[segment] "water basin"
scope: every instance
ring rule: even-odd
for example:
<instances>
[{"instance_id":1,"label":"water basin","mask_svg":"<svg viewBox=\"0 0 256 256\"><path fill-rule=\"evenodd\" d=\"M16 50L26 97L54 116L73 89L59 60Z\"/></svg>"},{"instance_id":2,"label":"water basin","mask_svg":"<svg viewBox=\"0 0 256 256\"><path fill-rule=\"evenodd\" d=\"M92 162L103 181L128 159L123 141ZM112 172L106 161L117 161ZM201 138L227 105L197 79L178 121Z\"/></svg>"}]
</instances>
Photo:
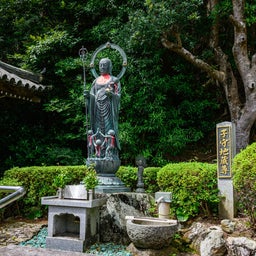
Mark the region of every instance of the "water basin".
<instances>
[{"instance_id":1,"label":"water basin","mask_svg":"<svg viewBox=\"0 0 256 256\"><path fill-rule=\"evenodd\" d=\"M178 225L176 220L172 220L168 219L168 220L153 218L135 218L133 219L128 219L126 224L127 230L128 235L135 247L145 249L160 249L169 246L172 239L177 230Z\"/></svg>"}]
</instances>

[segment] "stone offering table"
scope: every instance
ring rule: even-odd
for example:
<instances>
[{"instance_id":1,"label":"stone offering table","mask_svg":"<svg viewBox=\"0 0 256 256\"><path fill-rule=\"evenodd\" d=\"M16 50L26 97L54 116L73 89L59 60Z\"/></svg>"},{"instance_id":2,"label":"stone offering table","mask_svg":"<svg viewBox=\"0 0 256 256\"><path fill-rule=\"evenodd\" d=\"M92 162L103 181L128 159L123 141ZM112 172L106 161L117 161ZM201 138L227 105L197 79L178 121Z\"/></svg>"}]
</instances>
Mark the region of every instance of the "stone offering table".
<instances>
[{"instance_id":1,"label":"stone offering table","mask_svg":"<svg viewBox=\"0 0 256 256\"><path fill-rule=\"evenodd\" d=\"M52 196L50 197L43 197L41 200L42 205L48 205L48 235L46 239L46 248L63 250L70 251L82 252L90 245L99 241L99 207L106 203L106 198L100 198L92 200L70 199L60 199L56 196Z\"/></svg>"}]
</instances>

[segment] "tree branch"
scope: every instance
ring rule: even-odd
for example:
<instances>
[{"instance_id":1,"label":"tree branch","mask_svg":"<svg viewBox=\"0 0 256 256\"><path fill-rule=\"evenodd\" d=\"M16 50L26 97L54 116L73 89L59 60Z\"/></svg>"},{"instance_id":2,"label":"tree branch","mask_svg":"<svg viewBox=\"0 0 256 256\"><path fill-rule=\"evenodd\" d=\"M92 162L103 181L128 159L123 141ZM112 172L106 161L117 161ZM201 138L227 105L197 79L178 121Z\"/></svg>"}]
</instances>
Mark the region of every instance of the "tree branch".
<instances>
[{"instance_id":1,"label":"tree branch","mask_svg":"<svg viewBox=\"0 0 256 256\"><path fill-rule=\"evenodd\" d=\"M230 15L229 18L231 22L238 30L242 30L246 28L245 25L245 23L240 21L236 20L233 15Z\"/></svg>"},{"instance_id":2,"label":"tree branch","mask_svg":"<svg viewBox=\"0 0 256 256\"><path fill-rule=\"evenodd\" d=\"M255 60L255 56L252 57L252 61L251 63L248 56L247 39L247 33L246 24L244 18L244 12L245 0L233 0L233 15L230 16L230 19L234 27L234 44L232 49L234 58L245 87L244 88L247 99L250 93L252 88L253 90L256 86L256 82L255 77L256 73Z\"/></svg>"},{"instance_id":3,"label":"tree branch","mask_svg":"<svg viewBox=\"0 0 256 256\"><path fill-rule=\"evenodd\" d=\"M225 73L221 71L219 71L215 69L207 63L193 55L193 54L181 46L181 42L180 44L171 42L167 39L166 35L163 35L162 39L161 40L163 46L171 51L175 52L176 53L192 64L196 67L206 72L211 77L220 82L223 82L225 79Z\"/></svg>"}]
</instances>

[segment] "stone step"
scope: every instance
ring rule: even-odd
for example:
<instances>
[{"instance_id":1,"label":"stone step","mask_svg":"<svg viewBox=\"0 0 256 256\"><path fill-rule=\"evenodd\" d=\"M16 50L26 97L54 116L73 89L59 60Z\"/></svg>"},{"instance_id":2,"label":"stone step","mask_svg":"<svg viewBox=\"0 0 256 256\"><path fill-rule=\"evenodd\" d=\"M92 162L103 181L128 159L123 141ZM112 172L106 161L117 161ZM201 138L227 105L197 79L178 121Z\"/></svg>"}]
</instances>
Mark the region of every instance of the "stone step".
<instances>
[{"instance_id":1,"label":"stone step","mask_svg":"<svg viewBox=\"0 0 256 256\"><path fill-rule=\"evenodd\" d=\"M22 246L10 244L10 245L3 247L0 248L0 255L3 256L18 256L16 255L23 256L50 256L48 255L55 256L71 256L69 255L76 256L93 256L93 254L88 254L76 252L65 251L49 249L41 248L35 248L26 246Z\"/></svg>"}]
</instances>

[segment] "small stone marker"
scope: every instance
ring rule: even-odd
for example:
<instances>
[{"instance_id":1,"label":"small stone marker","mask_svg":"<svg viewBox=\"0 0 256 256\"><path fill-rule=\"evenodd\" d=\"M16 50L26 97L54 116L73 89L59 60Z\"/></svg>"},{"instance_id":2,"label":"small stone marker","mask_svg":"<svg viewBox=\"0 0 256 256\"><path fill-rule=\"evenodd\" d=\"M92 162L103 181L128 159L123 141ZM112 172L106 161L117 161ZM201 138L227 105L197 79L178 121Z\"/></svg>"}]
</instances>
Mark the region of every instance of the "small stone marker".
<instances>
[{"instance_id":1,"label":"small stone marker","mask_svg":"<svg viewBox=\"0 0 256 256\"><path fill-rule=\"evenodd\" d=\"M138 165L138 169L137 176L138 176L137 187L136 192L139 193L143 193L145 192L143 179L143 175L144 169L146 166L146 159L142 156L138 156L136 159L136 164Z\"/></svg>"},{"instance_id":2,"label":"small stone marker","mask_svg":"<svg viewBox=\"0 0 256 256\"><path fill-rule=\"evenodd\" d=\"M219 217L227 219L233 219L235 216L235 206L234 192L232 180L232 160L235 155L235 147L236 143L235 136L235 125L230 122L224 122L217 124L216 130L217 144L217 161L218 183L218 188L220 192L221 200L219 204Z\"/></svg>"}]
</instances>

